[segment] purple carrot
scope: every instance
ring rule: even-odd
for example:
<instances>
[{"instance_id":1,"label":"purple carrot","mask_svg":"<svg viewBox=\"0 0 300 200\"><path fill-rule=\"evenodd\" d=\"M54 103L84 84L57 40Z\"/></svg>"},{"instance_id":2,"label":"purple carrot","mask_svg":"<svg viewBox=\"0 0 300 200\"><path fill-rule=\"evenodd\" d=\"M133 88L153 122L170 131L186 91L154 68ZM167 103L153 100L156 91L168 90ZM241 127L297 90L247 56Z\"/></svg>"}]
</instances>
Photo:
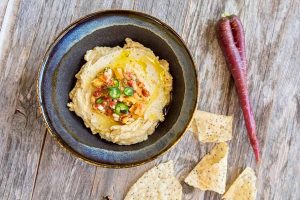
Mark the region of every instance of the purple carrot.
<instances>
[{"instance_id":1,"label":"purple carrot","mask_svg":"<svg viewBox=\"0 0 300 200\"><path fill-rule=\"evenodd\" d=\"M246 66L244 34L242 26L238 17L233 15L234 16L229 16L223 17L218 21L217 26L217 31L219 43L222 50L227 63L227 65L233 77L235 84L236 89L239 99L242 110L249 139L253 149L255 157L258 162L260 157L259 152L259 146L258 141L256 135L256 126L249 99L246 75Z\"/></svg>"},{"instance_id":2,"label":"purple carrot","mask_svg":"<svg viewBox=\"0 0 300 200\"><path fill-rule=\"evenodd\" d=\"M246 74L247 68L246 52L245 47L245 41L244 30L241 22L239 18L235 15L231 15L229 19L232 32L235 44L238 49L241 59L243 63L243 68L245 75L246 80L247 78L247 72Z\"/></svg>"}]
</instances>

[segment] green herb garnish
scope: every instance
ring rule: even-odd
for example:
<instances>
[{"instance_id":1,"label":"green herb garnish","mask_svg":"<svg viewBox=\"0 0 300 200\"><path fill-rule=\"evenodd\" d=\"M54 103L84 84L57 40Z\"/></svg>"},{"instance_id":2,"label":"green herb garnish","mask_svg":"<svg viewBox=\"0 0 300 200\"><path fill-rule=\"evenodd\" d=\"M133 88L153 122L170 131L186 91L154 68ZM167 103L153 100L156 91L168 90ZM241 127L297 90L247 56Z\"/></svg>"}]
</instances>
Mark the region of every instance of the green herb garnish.
<instances>
[{"instance_id":1,"label":"green herb garnish","mask_svg":"<svg viewBox=\"0 0 300 200\"><path fill-rule=\"evenodd\" d=\"M117 114L124 113L128 113L129 107L123 103L121 102L119 102L115 107L114 113L115 112Z\"/></svg>"},{"instance_id":2,"label":"green herb garnish","mask_svg":"<svg viewBox=\"0 0 300 200\"><path fill-rule=\"evenodd\" d=\"M112 87L108 89L109 91L110 98L111 97L114 99L119 98L121 94L121 93L120 89L115 87Z\"/></svg>"},{"instance_id":3,"label":"green herb garnish","mask_svg":"<svg viewBox=\"0 0 300 200\"><path fill-rule=\"evenodd\" d=\"M123 91L126 96L133 96L134 91L133 88L129 87L125 87L124 91Z\"/></svg>"}]
</instances>

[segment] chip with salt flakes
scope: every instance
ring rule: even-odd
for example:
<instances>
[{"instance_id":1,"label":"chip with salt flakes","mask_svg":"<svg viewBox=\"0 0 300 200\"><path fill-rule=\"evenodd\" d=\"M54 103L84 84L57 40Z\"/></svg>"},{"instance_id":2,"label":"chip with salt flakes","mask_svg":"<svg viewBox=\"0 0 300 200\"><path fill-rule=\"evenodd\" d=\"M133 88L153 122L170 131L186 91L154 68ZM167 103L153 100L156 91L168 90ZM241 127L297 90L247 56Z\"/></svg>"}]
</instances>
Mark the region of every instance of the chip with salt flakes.
<instances>
[{"instance_id":1,"label":"chip with salt flakes","mask_svg":"<svg viewBox=\"0 0 300 200\"><path fill-rule=\"evenodd\" d=\"M182 197L182 187L180 183L174 175L173 161L169 161L161 164L151 169L138 179L136 183L131 187L126 196L124 200L154 200L152 199L159 200L180 200Z\"/></svg>"},{"instance_id":2,"label":"chip with salt flakes","mask_svg":"<svg viewBox=\"0 0 300 200\"><path fill-rule=\"evenodd\" d=\"M227 116L215 114L198 110L198 111L195 112L194 119L189 130L195 133L196 130L196 135L198 139L199 140L204 143L215 142L217 143L222 142L228 141L232 139L232 125L233 117L231 116Z\"/></svg>"},{"instance_id":3,"label":"chip with salt flakes","mask_svg":"<svg viewBox=\"0 0 300 200\"><path fill-rule=\"evenodd\" d=\"M256 179L255 173L251 168L247 167L238 177L230 187L227 192L223 195L222 199L229 200L255 200L256 198L256 196L257 190L255 185Z\"/></svg>"},{"instance_id":4,"label":"chip with salt flakes","mask_svg":"<svg viewBox=\"0 0 300 200\"><path fill-rule=\"evenodd\" d=\"M185 182L190 185L205 191L206 190L214 191L221 194L225 192L226 181L227 167L227 160L229 148L226 143L219 143L207 154L201 160L185 179Z\"/></svg>"}]
</instances>

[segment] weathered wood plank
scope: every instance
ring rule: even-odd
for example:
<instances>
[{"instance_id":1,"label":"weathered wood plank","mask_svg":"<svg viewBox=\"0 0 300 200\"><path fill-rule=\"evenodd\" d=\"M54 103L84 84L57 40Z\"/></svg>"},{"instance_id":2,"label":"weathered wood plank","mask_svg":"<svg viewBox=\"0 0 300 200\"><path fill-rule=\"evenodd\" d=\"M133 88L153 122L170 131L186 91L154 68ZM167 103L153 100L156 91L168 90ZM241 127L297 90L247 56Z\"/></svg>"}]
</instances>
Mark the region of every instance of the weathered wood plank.
<instances>
[{"instance_id":1,"label":"weathered wood plank","mask_svg":"<svg viewBox=\"0 0 300 200\"><path fill-rule=\"evenodd\" d=\"M0 13L0 84L1 88L0 101L1 110L0 119L0 196L7 199L98 199L109 194L114 199L122 199L131 185L148 169L157 163L171 159L175 161L177 177L182 180L200 159L214 145L204 145L196 141L190 133L186 133L183 139L169 152L162 157L148 164L130 169L105 169L91 166L76 159L59 147L51 137L47 135L37 112L37 106L35 98L35 78L41 59L46 47L57 34L72 21L91 12L106 9L131 9L148 13L161 19L174 28L185 40L195 60L198 69L201 94L199 109L222 114L234 115L234 138L229 143L231 148L229 158L228 183L232 182L246 165L253 167L258 175L258 199L299 199L300 162L300 137L298 133L300 125L300 49L297 42L300 38L300 3L294 0L282 1L202 1L140 0L132 1L110 0L86 2L82 1L21 1L20 8L17 0L5 0L0 2L0 11L5 10L4 14ZM249 61L248 80L262 151L262 162L256 166L247 137L234 86L217 43L214 24L224 11L237 13L243 21L246 31L247 56ZM204 192L190 187L183 183L184 199L220 199L220 195L210 192Z\"/></svg>"},{"instance_id":2,"label":"weathered wood plank","mask_svg":"<svg viewBox=\"0 0 300 200\"><path fill-rule=\"evenodd\" d=\"M2 68L3 69L5 64L5 60L7 59L9 48L11 47L12 37L14 29L14 25L15 25L18 13L20 1L18 0L4 0L0 2L0 53L0 73Z\"/></svg>"},{"instance_id":3,"label":"weathered wood plank","mask_svg":"<svg viewBox=\"0 0 300 200\"><path fill-rule=\"evenodd\" d=\"M5 14L6 14L6 12L8 5L9 0L4 0L0 1L0 33L1 31L3 22Z\"/></svg>"},{"instance_id":4,"label":"weathered wood plank","mask_svg":"<svg viewBox=\"0 0 300 200\"><path fill-rule=\"evenodd\" d=\"M0 130L1 134L0 141L0 195L2 199L30 199L37 170L40 154L45 133L45 129L42 124L37 111L34 82L39 64L37 62L41 57L41 53L32 50L32 45L35 39L36 34L38 31L34 26L38 21L39 11L41 10L42 4L38 2L32 7L27 7L26 3L21 3L19 10L19 1L14 1L10 0L8 3L1 32L0 44L0 61L1 65L0 72L0 85L1 89L0 94L0 105L1 109L0 120ZM37 18L31 18L32 13L36 14Z\"/></svg>"}]
</instances>

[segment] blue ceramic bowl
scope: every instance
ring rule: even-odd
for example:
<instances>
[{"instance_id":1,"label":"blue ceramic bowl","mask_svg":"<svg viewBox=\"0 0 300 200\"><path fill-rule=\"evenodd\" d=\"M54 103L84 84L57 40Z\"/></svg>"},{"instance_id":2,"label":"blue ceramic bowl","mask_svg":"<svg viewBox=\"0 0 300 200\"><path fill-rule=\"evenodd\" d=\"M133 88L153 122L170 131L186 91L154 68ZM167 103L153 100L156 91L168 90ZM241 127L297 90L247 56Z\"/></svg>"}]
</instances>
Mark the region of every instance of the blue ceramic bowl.
<instances>
[{"instance_id":1,"label":"blue ceramic bowl","mask_svg":"<svg viewBox=\"0 0 300 200\"><path fill-rule=\"evenodd\" d=\"M39 73L37 86L38 92L38 100L40 109L47 127L52 136L66 149L70 151L75 156L87 162L98 166L119 168L139 165L152 160L161 155L177 143L186 130L191 120L197 104L198 88L196 70L191 56L182 39L168 26L159 20L146 14L132 11L116 10L99 12L94 13L82 18L68 26L55 40L48 49L46 53ZM170 62L170 72L173 77L173 89L172 100L165 121L159 124L155 131L146 141L136 144L128 146L121 146L102 139L97 135L93 135L90 130L86 128L82 120L75 113L68 110L67 104L70 100L69 93L74 86L76 81L75 75L80 69L84 62L83 58L86 51L98 46L123 46L126 36L152 49L157 56Z\"/></svg>"}]
</instances>

